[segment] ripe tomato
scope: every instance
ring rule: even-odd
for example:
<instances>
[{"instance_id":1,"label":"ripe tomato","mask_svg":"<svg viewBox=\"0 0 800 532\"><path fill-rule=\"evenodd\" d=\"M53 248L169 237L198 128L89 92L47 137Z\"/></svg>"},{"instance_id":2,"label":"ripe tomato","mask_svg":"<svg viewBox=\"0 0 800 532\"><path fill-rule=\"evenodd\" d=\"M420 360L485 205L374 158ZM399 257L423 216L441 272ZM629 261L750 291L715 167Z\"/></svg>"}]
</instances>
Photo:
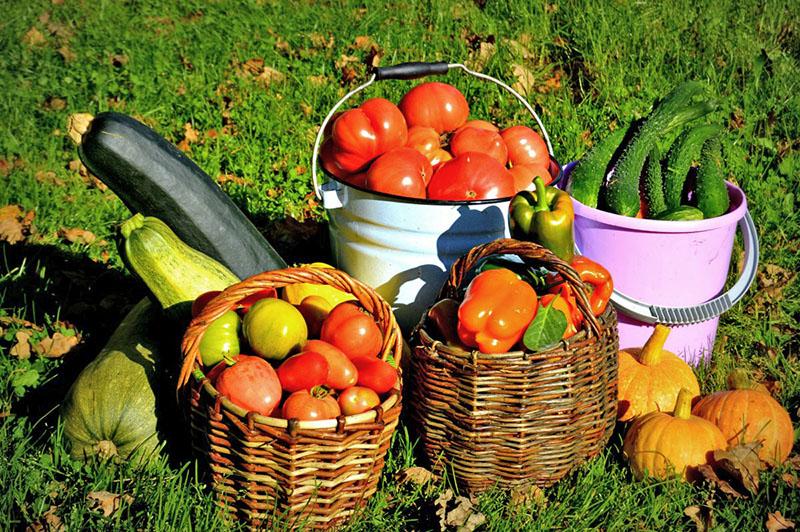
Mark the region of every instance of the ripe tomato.
<instances>
[{"instance_id":1,"label":"ripe tomato","mask_svg":"<svg viewBox=\"0 0 800 532\"><path fill-rule=\"evenodd\" d=\"M225 360L213 366L206 376L212 385L216 386L216 381L221 372L238 362L241 356L249 356L247 355L235 355L226 360Z\"/></svg>"},{"instance_id":2,"label":"ripe tomato","mask_svg":"<svg viewBox=\"0 0 800 532\"><path fill-rule=\"evenodd\" d=\"M286 419L297 419L303 421L330 419L336 418L341 414L341 410L335 398L323 387L318 386L308 390L300 390L293 393L287 398L282 407L282 416Z\"/></svg>"},{"instance_id":3,"label":"ripe tomato","mask_svg":"<svg viewBox=\"0 0 800 532\"><path fill-rule=\"evenodd\" d=\"M441 148L441 140L439 135L433 128L425 126L411 126L408 131L408 139L406 143L406 147L415 149L431 160L435 151Z\"/></svg>"},{"instance_id":4,"label":"ripe tomato","mask_svg":"<svg viewBox=\"0 0 800 532\"><path fill-rule=\"evenodd\" d=\"M327 376L324 384L336 390L341 390L353 386L357 383L358 375L356 367L343 351L331 344L321 340L309 340L303 347L303 351L308 352L314 352L319 354L327 360L329 368Z\"/></svg>"},{"instance_id":5,"label":"ripe tomato","mask_svg":"<svg viewBox=\"0 0 800 532\"><path fill-rule=\"evenodd\" d=\"M291 393L303 389L308 390L316 386L325 384L329 370L329 365L325 357L318 353L310 351L304 351L290 357L281 363L276 372L283 390Z\"/></svg>"},{"instance_id":6,"label":"ripe tomato","mask_svg":"<svg viewBox=\"0 0 800 532\"><path fill-rule=\"evenodd\" d=\"M366 167L373 159L391 149L405 145L408 133L405 119L397 106L385 99L375 98L366 101L358 108L345 111L332 126L331 145L320 151L324 167L334 175L340 177L346 174L357 173Z\"/></svg>"},{"instance_id":7,"label":"ripe tomato","mask_svg":"<svg viewBox=\"0 0 800 532\"><path fill-rule=\"evenodd\" d=\"M456 131L456 133L461 130L469 127L481 129L494 132L499 134L499 128L490 122L483 120L476 119L474 120L470 120L468 121Z\"/></svg>"},{"instance_id":8,"label":"ripe tomato","mask_svg":"<svg viewBox=\"0 0 800 532\"><path fill-rule=\"evenodd\" d=\"M442 164L452 159L453 157L451 153L444 149L435 150L430 161L432 165L434 172L440 168Z\"/></svg>"},{"instance_id":9,"label":"ripe tomato","mask_svg":"<svg viewBox=\"0 0 800 532\"><path fill-rule=\"evenodd\" d=\"M277 297L277 292L275 288L269 287L246 297L238 302L237 309L240 313L245 314L249 311L251 306L258 301L265 298L272 298Z\"/></svg>"},{"instance_id":10,"label":"ripe tomato","mask_svg":"<svg viewBox=\"0 0 800 532\"><path fill-rule=\"evenodd\" d=\"M489 155L498 161L501 165L505 166L508 160L508 150L504 141L500 134L495 131L473 127L462 127L451 137L450 144L450 149L453 155L456 156L469 152L480 152Z\"/></svg>"},{"instance_id":11,"label":"ripe tomato","mask_svg":"<svg viewBox=\"0 0 800 532\"><path fill-rule=\"evenodd\" d=\"M200 294L193 302L191 308L191 315L193 318L199 315L208 303L216 296L222 292L217 290L215 291L210 291Z\"/></svg>"},{"instance_id":12,"label":"ripe tomato","mask_svg":"<svg viewBox=\"0 0 800 532\"><path fill-rule=\"evenodd\" d=\"M508 148L508 160L514 166L522 164L536 165L548 167L550 159L546 144L540 135L527 126L518 125L507 128L500 133Z\"/></svg>"},{"instance_id":13,"label":"ripe tomato","mask_svg":"<svg viewBox=\"0 0 800 532\"><path fill-rule=\"evenodd\" d=\"M515 191L518 192L522 190L530 189L533 179L538 176L541 177L545 185L549 184L554 180L546 166L522 164L515 165L509 170L514 177Z\"/></svg>"},{"instance_id":14,"label":"ripe tomato","mask_svg":"<svg viewBox=\"0 0 800 532\"><path fill-rule=\"evenodd\" d=\"M381 350L383 339L381 331L371 316L362 311L356 304L349 302L342 302L334 308L323 323L320 339L334 345L342 351L351 359L359 357L376 357Z\"/></svg>"},{"instance_id":15,"label":"ripe tomato","mask_svg":"<svg viewBox=\"0 0 800 532\"><path fill-rule=\"evenodd\" d=\"M398 378L398 373L396 369L386 362L377 358L367 358L363 357L352 360L358 371L358 385L367 387L379 394L386 393L394 387Z\"/></svg>"},{"instance_id":16,"label":"ripe tomato","mask_svg":"<svg viewBox=\"0 0 800 532\"><path fill-rule=\"evenodd\" d=\"M467 152L443 164L435 173L428 186L428 198L439 200L468 200L491 199L510 197L514 195L514 179L510 172L495 159L488 155L477 152Z\"/></svg>"},{"instance_id":17,"label":"ripe tomato","mask_svg":"<svg viewBox=\"0 0 800 532\"><path fill-rule=\"evenodd\" d=\"M305 320L308 328L308 336L313 337L318 336L323 322L334 306L324 297L320 295L309 295L303 299L297 307Z\"/></svg>"},{"instance_id":18,"label":"ripe tomato","mask_svg":"<svg viewBox=\"0 0 800 532\"><path fill-rule=\"evenodd\" d=\"M366 187L371 190L399 196L417 198L426 198L426 184L430 179L433 172L431 164L426 157L413 148L403 147L391 150L378 157L371 165L367 172Z\"/></svg>"},{"instance_id":19,"label":"ripe tomato","mask_svg":"<svg viewBox=\"0 0 800 532\"><path fill-rule=\"evenodd\" d=\"M209 367L218 363L226 357L231 357L239 354L240 347L239 338L239 333L241 325L241 321L237 313L233 311L227 311L218 318L211 322L203 334L200 341L199 348L200 357L204 366Z\"/></svg>"},{"instance_id":20,"label":"ripe tomato","mask_svg":"<svg viewBox=\"0 0 800 532\"><path fill-rule=\"evenodd\" d=\"M224 369L216 379L215 387L223 395L242 408L264 415L269 415L280 401L282 391L278 377L271 365L260 357L240 355L236 363Z\"/></svg>"},{"instance_id":21,"label":"ripe tomato","mask_svg":"<svg viewBox=\"0 0 800 532\"><path fill-rule=\"evenodd\" d=\"M466 122L469 114L469 106L463 94L456 88L448 84L437 82L427 82L416 86L403 96L399 105L409 127L418 126L425 126L432 127L439 134L455 130Z\"/></svg>"},{"instance_id":22,"label":"ripe tomato","mask_svg":"<svg viewBox=\"0 0 800 532\"><path fill-rule=\"evenodd\" d=\"M342 413L346 416L358 414L365 412L379 405L380 399L377 393L373 390L369 388L361 386L354 386L344 390L339 396L338 403L341 409Z\"/></svg>"}]
</instances>

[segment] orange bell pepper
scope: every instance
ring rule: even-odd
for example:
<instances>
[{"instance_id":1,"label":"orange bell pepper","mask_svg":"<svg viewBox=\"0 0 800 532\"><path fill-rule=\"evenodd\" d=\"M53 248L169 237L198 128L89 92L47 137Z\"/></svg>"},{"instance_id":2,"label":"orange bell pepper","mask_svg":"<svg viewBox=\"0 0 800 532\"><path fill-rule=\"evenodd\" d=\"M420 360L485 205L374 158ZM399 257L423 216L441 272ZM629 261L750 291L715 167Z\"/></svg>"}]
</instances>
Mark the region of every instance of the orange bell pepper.
<instances>
[{"instance_id":1,"label":"orange bell pepper","mask_svg":"<svg viewBox=\"0 0 800 532\"><path fill-rule=\"evenodd\" d=\"M543 307L550 305L552 301L553 308L559 310L564 313L567 321L567 326L562 336L562 339L566 339L577 333L577 327L573 320L573 308L561 294L553 293L548 293L541 297L539 304Z\"/></svg>"},{"instance_id":2,"label":"orange bell pepper","mask_svg":"<svg viewBox=\"0 0 800 532\"><path fill-rule=\"evenodd\" d=\"M557 308L561 307L558 305L566 305L569 311L567 314L568 322L577 330L583 322L583 315L577 305L576 299L571 287L567 284L563 282L551 288L548 295L553 295L560 296L564 303L557 303ZM539 303L544 306L544 299ZM548 304L550 300L548 299Z\"/></svg>"},{"instance_id":3,"label":"orange bell pepper","mask_svg":"<svg viewBox=\"0 0 800 532\"><path fill-rule=\"evenodd\" d=\"M608 270L599 264L584 256L576 255L572 260L571 265L578 273L582 281L593 286L593 290L590 296L590 305L595 316L598 316L604 312L606 308L613 291L613 281Z\"/></svg>"},{"instance_id":4,"label":"orange bell pepper","mask_svg":"<svg viewBox=\"0 0 800 532\"><path fill-rule=\"evenodd\" d=\"M510 270L505 268L486 270L478 274L468 286L463 300L458 309L458 320L457 333L462 343L469 347L477 347L482 353L500 353L509 351L522 337L525 331L535 316L538 308L538 298L534 289Z\"/></svg>"}]
</instances>

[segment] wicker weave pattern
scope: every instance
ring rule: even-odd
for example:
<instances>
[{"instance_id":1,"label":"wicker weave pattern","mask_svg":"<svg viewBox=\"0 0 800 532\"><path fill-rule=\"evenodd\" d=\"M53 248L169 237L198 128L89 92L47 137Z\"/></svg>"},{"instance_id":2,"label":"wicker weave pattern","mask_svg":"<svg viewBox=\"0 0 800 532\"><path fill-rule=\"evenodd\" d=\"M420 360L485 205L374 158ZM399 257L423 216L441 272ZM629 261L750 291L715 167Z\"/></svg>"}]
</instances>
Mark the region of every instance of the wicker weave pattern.
<instances>
[{"instance_id":1,"label":"wicker weave pattern","mask_svg":"<svg viewBox=\"0 0 800 532\"><path fill-rule=\"evenodd\" d=\"M402 354L402 338L390 308L373 290L337 269L289 268L282 270L262 273L230 287L214 299L190 325L183 339L184 361L178 387L186 393L194 451L209 467L218 505L226 510L233 519L246 522L254 527L269 525L277 519L294 527L326 528L346 521L375 492L392 435L397 425L401 408L401 389L395 389L379 407L363 414L313 422L278 419L246 412L218 394L210 382L199 374L197 378L192 377L200 367L198 344L209 323L233 307L242 298L268 287L280 287L299 282L331 285L353 294L378 323L384 335L381 358L393 357L399 364Z\"/></svg>"},{"instance_id":2,"label":"wicker weave pattern","mask_svg":"<svg viewBox=\"0 0 800 532\"><path fill-rule=\"evenodd\" d=\"M615 313L611 307L597 320L591 314L584 289L573 269L546 250L534 244L505 239L475 248L467 255L455 263L441 295L454 298L466 273L482 258L497 254L517 254L530 262L557 270L578 293L578 303L589 325L584 330L549 350L533 353L521 351L490 355L446 345L430 336L424 319L417 328L414 353L412 358L411 415L422 442L425 455L436 468L452 468L462 490L479 493L497 484L507 487L528 484L547 486L562 478L578 463L599 453L610 437L615 424L618 338Z\"/></svg>"}]
</instances>

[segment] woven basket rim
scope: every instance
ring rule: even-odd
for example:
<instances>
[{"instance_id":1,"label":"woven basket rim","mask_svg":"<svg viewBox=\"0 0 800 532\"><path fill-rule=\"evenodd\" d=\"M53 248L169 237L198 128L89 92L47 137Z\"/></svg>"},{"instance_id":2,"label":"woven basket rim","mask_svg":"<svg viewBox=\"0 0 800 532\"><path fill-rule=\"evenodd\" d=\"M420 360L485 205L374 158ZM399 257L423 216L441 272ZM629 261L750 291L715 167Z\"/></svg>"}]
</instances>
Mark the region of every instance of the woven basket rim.
<instances>
[{"instance_id":1,"label":"woven basket rim","mask_svg":"<svg viewBox=\"0 0 800 532\"><path fill-rule=\"evenodd\" d=\"M208 393L213 400L218 401L223 409L241 419L277 428L304 430L317 430L355 426L379 420L385 412L399 406L402 387L402 335L390 306L375 290L344 272L335 268L323 268L311 266L294 266L260 273L229 286L206 305L201 313L193 319L185 332L181 347L183 363L178 384L178 397L181 401L181 391L193 380L200 388L200 393ZM217 391L206 377L199 356L199 345L202 334L214 320L233 308L242 298L269 287L278 288L297 283L306 283L332 286L355 296L358 301L376 321L383 335L383 344L379 358L385 361L391 356L395 362L398 373L398 383L380 405L360 414L321 420L307 421L290 420L268 416L249 411L236 405ZM203 378L198 378L198 369Z\"/></svg>"}]
</instances>

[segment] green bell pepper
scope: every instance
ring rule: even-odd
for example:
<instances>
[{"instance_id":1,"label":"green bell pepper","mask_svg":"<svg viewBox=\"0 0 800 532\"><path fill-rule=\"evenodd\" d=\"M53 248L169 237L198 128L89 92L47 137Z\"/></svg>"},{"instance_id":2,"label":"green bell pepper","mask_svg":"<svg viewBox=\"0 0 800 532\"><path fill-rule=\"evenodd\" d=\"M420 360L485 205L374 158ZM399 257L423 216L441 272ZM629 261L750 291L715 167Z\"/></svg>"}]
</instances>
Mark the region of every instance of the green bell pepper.
<instances>
[{"instance_id":1,"label":"green bell pepper","mask_svg":"<svg viewBox=\"0 0 800 532\"><path fill-rule=\"evenodd\" d=\"M525 190L518 193L510 201L509 220L512 237L519 240L525 240L537 243L549 249L565 262L571 262L574 254L574 241L573 232L574 212L571 199L567 193L554 187L546 187L541 178L534 178L536 193Z\"/></svg>"}]
</instances>

